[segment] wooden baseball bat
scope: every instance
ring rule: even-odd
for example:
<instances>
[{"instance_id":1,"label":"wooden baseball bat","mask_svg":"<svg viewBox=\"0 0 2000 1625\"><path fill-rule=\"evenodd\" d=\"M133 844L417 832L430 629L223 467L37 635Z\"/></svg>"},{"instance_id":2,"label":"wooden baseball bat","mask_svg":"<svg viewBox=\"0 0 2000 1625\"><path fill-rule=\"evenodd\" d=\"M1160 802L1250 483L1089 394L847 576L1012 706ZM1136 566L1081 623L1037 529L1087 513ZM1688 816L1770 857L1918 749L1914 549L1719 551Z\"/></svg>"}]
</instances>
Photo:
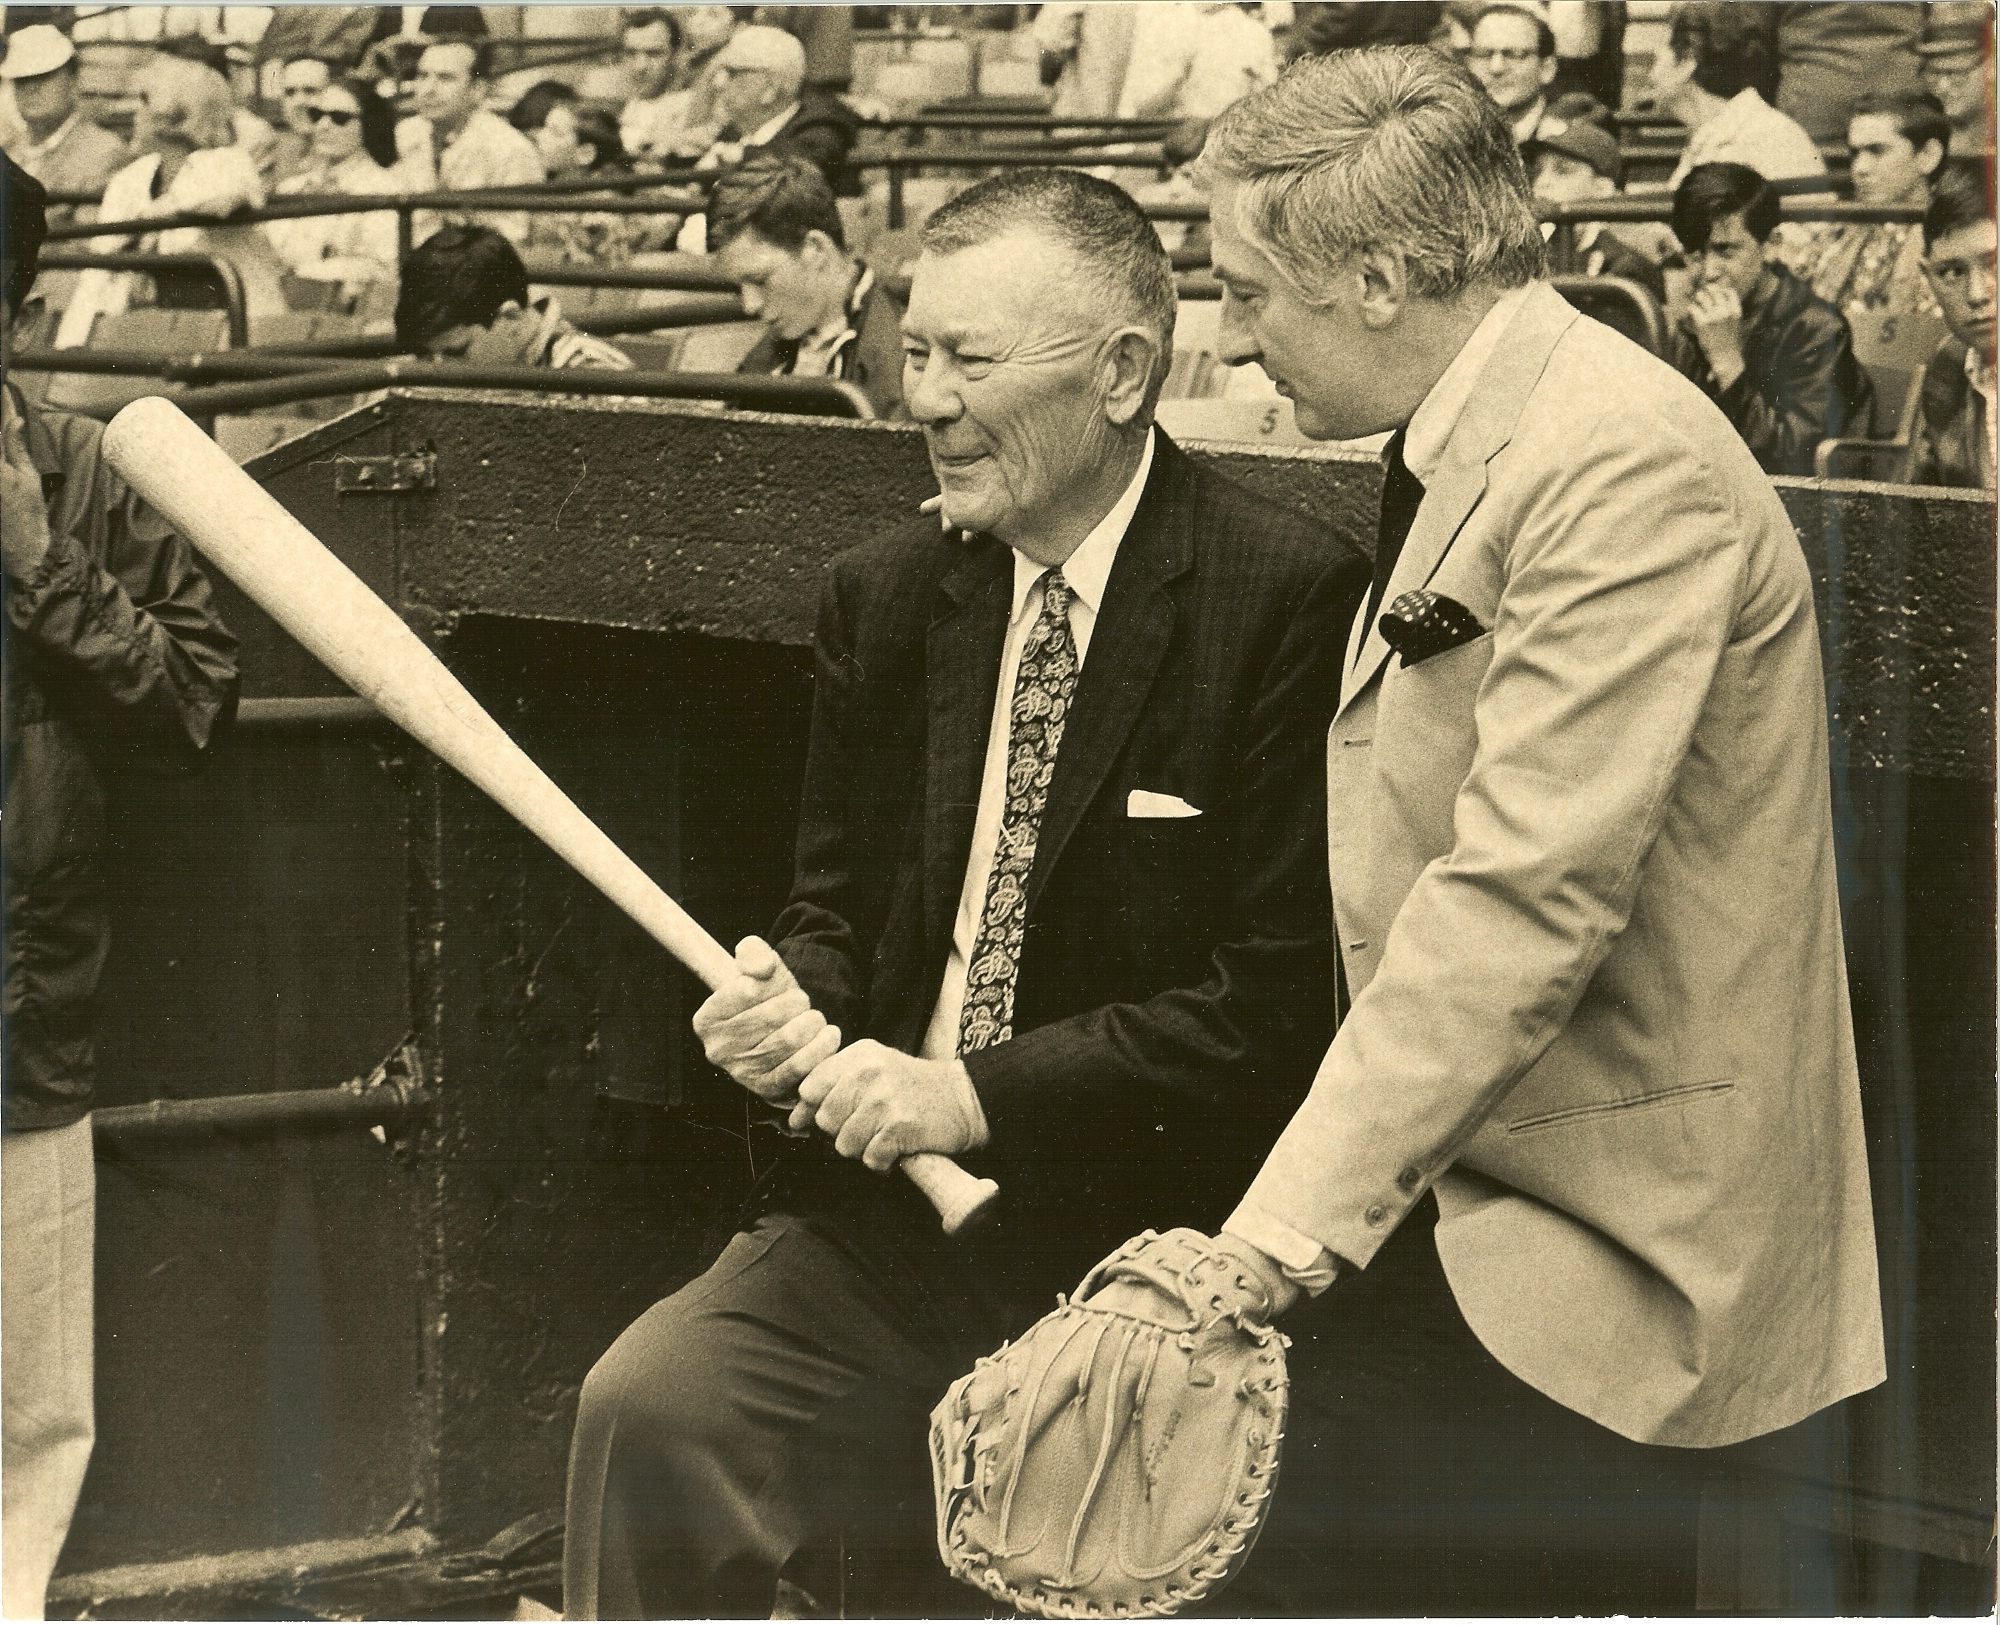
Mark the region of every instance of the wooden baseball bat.
<instances>
[{"instance_id":1,"label":"wooden baseball bat","mask_svg":"<svg viewBox=\"0 0 2000 1625\"><path fill-rule=\"evenodd\" d=\"M317 659L403 729L495 800L714 990L736 974L735 960L562 792L491 717L397 614L171 402L151 396L132 402L115 416L104 435L104 455L128 484ZM979 1216L998 1191L993 1181L971 1175L943 1155L919 1152L898 1164L940 1212L946 1232L956 1233Z\"/></svg>"}]
</instances>

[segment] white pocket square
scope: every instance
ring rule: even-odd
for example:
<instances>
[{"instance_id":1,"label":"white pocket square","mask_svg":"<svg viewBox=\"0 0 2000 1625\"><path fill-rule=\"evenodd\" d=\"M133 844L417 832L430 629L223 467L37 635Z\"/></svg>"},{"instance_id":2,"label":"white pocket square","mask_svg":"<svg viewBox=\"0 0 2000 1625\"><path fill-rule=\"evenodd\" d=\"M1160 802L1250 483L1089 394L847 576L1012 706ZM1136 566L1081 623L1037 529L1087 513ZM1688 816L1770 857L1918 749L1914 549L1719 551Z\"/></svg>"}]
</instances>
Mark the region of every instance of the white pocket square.
<instances>
[{"instance_id":1,"label":"white pocket square","mask_svg":"<svg viewBox=\"0 0 2000 1625\"><path fill-rule=\"evenodd\" d=\"M1135 789L1128 793L1127 818L1155 818L1162 819L1191 818L1200 816L1201 810L1175 795Z\"/></svg>"}]
</instances>

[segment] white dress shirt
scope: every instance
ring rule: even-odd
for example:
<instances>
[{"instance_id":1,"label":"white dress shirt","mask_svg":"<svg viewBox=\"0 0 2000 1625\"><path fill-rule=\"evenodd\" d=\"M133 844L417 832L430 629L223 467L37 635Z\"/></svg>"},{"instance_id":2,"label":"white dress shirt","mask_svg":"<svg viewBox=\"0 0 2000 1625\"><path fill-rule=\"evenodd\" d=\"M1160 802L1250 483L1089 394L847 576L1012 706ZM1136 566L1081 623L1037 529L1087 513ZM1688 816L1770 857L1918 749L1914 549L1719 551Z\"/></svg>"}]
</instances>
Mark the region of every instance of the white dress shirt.
<instances>
[{"instance_id":1,"label":"white dress shirt","mask_svg":"<svg viewBox=\"0 0 2000 1625\"><path fill-rule=\"evenodd\" d=\"M1015 552L1011 614L999 669L973 833L941 991L919 1053L926 1060L956 1059L967 969L984 906L1002 820L1014 688L1024 647L1043 606L1043 577L1050 567ZM1137 470L1122 495L1060 568L1073 594L1068 614L1080 674L1115 557L1140 501L1153 460L1154 435L1149 431Z\"/></svg>"},{"instance_id":2,"label":"white dress shirt","mask_svg":"<svg viewBox=\"0 0 2000 1625\"><path fill-rule=\"evenodd\" d=\"M1403 452L1405 465L1420 483L1427 484L1435 474L1454 431L1495 348L1536 283L1505 292L1484 317L1415 410L1406 429ZM1314 1295L1330 1286L1336 1273L1335 1261L1319 1242L1261 1210L1243 1203L1228 1218L1223 1229L1274 1259L1288 1278Z\"/></svg>"},{"instance_id":3,"label":"white dress shirt","mask_svg":"<svg viewBox=\"0 0 2000 1625\"><path fill-rule=\"evenodd\" d=\"M1725 161L1742 163L1772 181L1825 175L1825 162L1810 135L1792 118L1770 105L1754 88L1746 88L1729 101L1712 121L1691 132L1680 161L1664 190L1673 191L1697 165Z\"/></svg>"}]
</instances>

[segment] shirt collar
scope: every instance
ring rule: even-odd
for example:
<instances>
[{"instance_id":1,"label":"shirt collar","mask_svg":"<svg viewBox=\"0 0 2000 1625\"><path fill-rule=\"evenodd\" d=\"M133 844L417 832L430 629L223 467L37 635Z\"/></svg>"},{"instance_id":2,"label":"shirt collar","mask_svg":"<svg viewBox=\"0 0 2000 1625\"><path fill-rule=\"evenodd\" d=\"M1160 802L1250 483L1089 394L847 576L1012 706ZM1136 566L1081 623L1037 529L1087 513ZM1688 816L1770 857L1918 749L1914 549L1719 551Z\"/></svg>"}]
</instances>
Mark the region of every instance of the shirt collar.
<instances>
[{"instance_id":1,"label":"shirt collar","mask_svg":"<svg viewBox=\"0 0 2000 1625\"><path fill-rule=\"evenodd\" d=\"M757 146L766 145L773 140L799 110L802 103L794 102L784 108L744 138L744 146Z\"/></svg>"},{"instance_id":2,"label":"shirt collar","mask_svg":"<svg viewBox=\"0 0 2000 1625\"><path fill-rule=\"evenodd\" d=\"M24 144L28 154L33 157L39 157L57 146L78 124L82 116L81 108L77 108L69 115L46 140L38 143L31 140Z\"/></svg>"},{"instance_id":3,"label":"shirt collar","mask_svg":"<svg viewBox=\"0 0 2000 1625\"><path fill-rule=\"evenodd\" d=\"M1538 132L1547 107L1546 97L1540 95L1512 120L1511 130L1517 144L1532 141Z\"/></svg>"},{"instance_id":4,"label":"shirt collar","mask_svg":"<svg viewBox=\"0 0 2000 1625\"><path fill-rule=\"evenodd\" d=\"M1986 361L1977 346L1967 346L1965 361L1965 373L1972 388L1985 399L1990 409L1994 401L1996 390L1996 367Z\"/></svg>"},{"instance_id":5,"label":"shirt collar","mask_svg":"<svg viewBox=\"0 0 2000 1625\"><path fill-rule=\"evenodd\" d=\"M1487 313L1412 415L1405 436L1404 465L1422 483L1429 484L1484 366L1534 284L1506 291Z\"/></svg>"},{"instance_id":6,"label":"shirt collar","mask_svg":"<svg viewBox=\"0 0 2000 1625\"><path fill-rule=\"evenodd\" d=\"M1095 614L1099 611L1116 553L1139 505L1152 466L1156 433L1149 428L1138 467L1123 494L1060 568L1073 594ZM1015 550L1012 619L1019 618L1030 591L1050 567Z\"/></svg>"},{"instance_id":7,"label":"shirt collar","mask_svg":"<svg viewBox=\"0 0 2000 1625\"><path fill-rule=\"evenodd\" d=\"M1705 131L1701 132L1710 144L1728 140L1747 128L1768 105L1760 93L1753 87L1746 87L1727 102Z\"/></svg>"},{"instance_id":8,"label":"shirt collar","mask_svg":"<svg viewBox=\"0 0 2000 1625\"><path fill-rule=\"evenodd\" d=\"M461 123L455 134L447 136L433 124L432 131L441 151L455 146L475 134L477 126L489 119L498 117L483 107L475 107Z\"/></svg>"},{"instance_id":9,"label":"shirt collar","mask_svg":"<svg viewBox=\"0 0 2000 1625\"><path fill-rule=\"evenodd\" d=\"M568 326L559 304L553 295L545 293L534 297L529 301L529 309L538 315L539 321L535 337L534 354L539 360L546 360L558 336Z\"/></svg>"}]
</instances>

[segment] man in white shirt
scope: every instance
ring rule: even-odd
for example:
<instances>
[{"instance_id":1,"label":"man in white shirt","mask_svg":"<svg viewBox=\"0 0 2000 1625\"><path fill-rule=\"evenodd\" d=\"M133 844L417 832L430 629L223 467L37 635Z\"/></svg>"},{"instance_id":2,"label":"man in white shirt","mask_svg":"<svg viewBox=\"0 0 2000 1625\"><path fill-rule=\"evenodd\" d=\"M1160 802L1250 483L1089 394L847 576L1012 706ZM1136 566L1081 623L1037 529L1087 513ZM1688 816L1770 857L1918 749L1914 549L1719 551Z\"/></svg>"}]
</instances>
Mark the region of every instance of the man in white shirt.
<instances>
[{"instance_id":1,"label":"man in white shirt","mask_svg":"<svg viewBox=\"0 0 2000 1625\"><path fill-rule=\"evenodd\" d=\"M1737 5L1728 0L1685 0L1670 15L1668 43L1656 54L1650 87L1656 103L1690 129L1687 146L1665 189L1673 191L1694 167L1715 161L1745 164L1771 181L1825 176L1825 162L1811 136L1797 122L1771 105L1757 88L1773 74L1772 44L1766 20L1756 15L1761 8Z\"/></svg>"},{"instance_id":2,"label":"man in white shirt","mask_svg":"<svg viewBox=\"0 0 2000 1625\"><path fill-rule=\"evenodd\" d=\"M427 45L419 59L412 100L417 116L404 120L397 128L398 151L417 189L463 190L537 186L547 177L534 142L487 107L488 47L478 40L449 40ZM500 232L518 246L527 239L528 219L526 212L453 211L440 215L420 215L416 223L419 239L445 222L482 224Z\"/></svg>"},{"instance_id":3,"label":"man in white shirt","mask_svg":"<svg viewBox=\"0 0 2000 1625\"><path fill-rule=\"evenodd\" d=\"M695 1017L709 1058L802 1131L759 1198L761 1215L703 1276L638 1319L585 1381L570 1464L566 1617L764 1616L781 1569L836 1536L877 1589L848 1588L849 1612L950 1618L966 1606L936 1562L924 1437L928 1409L972 1353L1030 1322L1089 1263L1105 1220L1193 1190L1219 1194L1293 1098L1269 1084L1327 1029L1332 969L1320 865L1321 757L1338 623L1358 601L1366 566L1327 535L1200 470L1151 425L1176 313L1171 267L1150 222L1119 188L1072 170L1015 170L971 188L928 220L905 325L905 400L924 432L949 529L928 518L842 556L830 570L816 643L817 685L792 897L770 936L738 947L739 973ZM875 1174L918 1149L960 1154L1002 1185L992 1229L953 1240L908 1182Z\"/></svg>"},{"instance_id":4,"label":"man in white shirt","mask_svg":"<svg viewBox=\"0 0 2000 1625\"><path fill-rule=\"evenodd\" d=\"M620 136L627 152L636 157L660 161L696 158L714 138L714 122L705 85L684 83L685 44L680 20L670 8L656 7L627 14L622 33L623 56L634 91L619 113Z\"/></svg>"},{"instance_id":5,"label":"man in white shirt","mask_svg":"<svg viewBox=\"0 0 2000 1625\"><path fill-rule=\"evenodd\" d=\"M1206 3L1136 7L1128 66L1117 104L1119 117L1208 119L1278 75L1277 49L1269 27L1239 4Z\"/></svg>"}]
</instances>

